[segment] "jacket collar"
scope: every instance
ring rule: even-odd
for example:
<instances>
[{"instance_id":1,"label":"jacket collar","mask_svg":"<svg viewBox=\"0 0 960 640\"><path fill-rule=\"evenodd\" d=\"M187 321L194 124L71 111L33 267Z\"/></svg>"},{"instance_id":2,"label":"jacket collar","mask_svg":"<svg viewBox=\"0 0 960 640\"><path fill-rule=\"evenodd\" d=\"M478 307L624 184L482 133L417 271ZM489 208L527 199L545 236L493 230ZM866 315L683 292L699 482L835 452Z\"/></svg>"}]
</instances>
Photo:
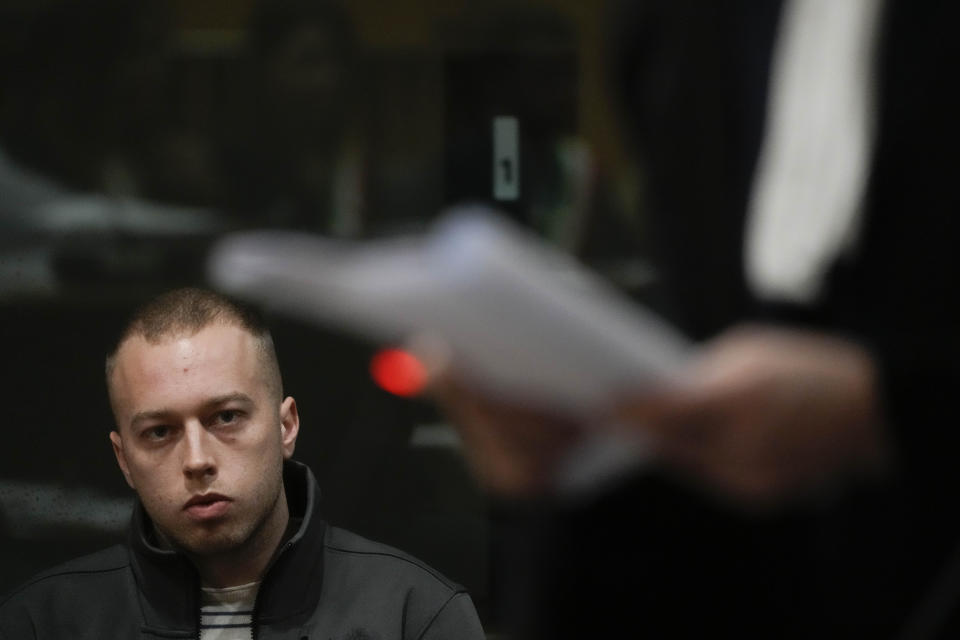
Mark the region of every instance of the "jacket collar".
<instances>
[{"instance_id":1,"label":"jacket collar","mask_svg":"<svg viewBox=\"0 0 960 640\"><path fill-rule=\"evenodd\" d=\"M311 471L306 465L288 460L283 467L284 485L291 518L301 518L302 522L294 534L281 545L262 578L254 614L257 624L308 616L315 608L321 592L323 573L323 545L325 524L319 515L319 489ZM175 632L194 631L199 623L199 576L193 565L177 551L160 548L152 539L152 524L139 501L134 508L128 539L132 566L138 587L146 626Z\"/></svg>"}]
</instances>

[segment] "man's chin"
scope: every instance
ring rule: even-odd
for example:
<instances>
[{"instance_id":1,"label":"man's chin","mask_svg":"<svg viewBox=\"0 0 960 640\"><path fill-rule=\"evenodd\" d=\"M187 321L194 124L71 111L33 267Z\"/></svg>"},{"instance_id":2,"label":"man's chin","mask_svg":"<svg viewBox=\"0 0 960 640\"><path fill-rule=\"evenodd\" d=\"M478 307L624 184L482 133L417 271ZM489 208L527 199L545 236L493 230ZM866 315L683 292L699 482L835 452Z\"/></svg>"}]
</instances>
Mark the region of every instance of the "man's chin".
<instances>
[{"instance_id":1,"label":"man's chin","mask_svg":"<svg viewBox=\"0 0 960 640\"><path fill-rule=\"evenodd\" d=\"M192 536L180 544L187 553L200 556L210 556L228 553L237 549L241 546L241 541L234 536L223 533Z\"/></svg>"},{"instance_id":2,"label":"man's chin","mask_svg":"<svg viewBox=\"0 0 960 640\"><path fill-rule=\"evenodd\" d=\"M228 531L223 528L182 532L166 532L163 537L169 542L171 546L189 555L196 556L208 556L224 554L235 550L241 546L242 538L234 531Z\"/></svg>"}]
</instances>

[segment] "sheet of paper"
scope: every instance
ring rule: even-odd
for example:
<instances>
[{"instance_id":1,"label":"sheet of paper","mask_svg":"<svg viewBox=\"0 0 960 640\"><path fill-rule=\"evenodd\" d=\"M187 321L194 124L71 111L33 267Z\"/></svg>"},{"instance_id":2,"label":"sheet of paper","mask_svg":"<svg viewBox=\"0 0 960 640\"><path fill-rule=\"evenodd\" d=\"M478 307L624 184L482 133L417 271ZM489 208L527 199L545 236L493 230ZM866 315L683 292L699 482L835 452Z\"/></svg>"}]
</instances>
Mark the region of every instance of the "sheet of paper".
<instances>
[{"instance_id":1,"label":"sheet of paper","mask_svg":"<svg viewBox=\"0 0 960 640\"><path fill-rule=\"evenodd\" d=\"M575 260L485 209L454 209L424 236L350 243L289 232L249 232L226 237L215 249L210 260L210 277L217 287L287 312L386 343L397 343L423 333L441 338L449 346L456 370L487 392L515 401L585 414L603 408L613 396L671 374L686 360L691 348L685 339L652 313L625 298Z\"/></svg>"}]
</instances>

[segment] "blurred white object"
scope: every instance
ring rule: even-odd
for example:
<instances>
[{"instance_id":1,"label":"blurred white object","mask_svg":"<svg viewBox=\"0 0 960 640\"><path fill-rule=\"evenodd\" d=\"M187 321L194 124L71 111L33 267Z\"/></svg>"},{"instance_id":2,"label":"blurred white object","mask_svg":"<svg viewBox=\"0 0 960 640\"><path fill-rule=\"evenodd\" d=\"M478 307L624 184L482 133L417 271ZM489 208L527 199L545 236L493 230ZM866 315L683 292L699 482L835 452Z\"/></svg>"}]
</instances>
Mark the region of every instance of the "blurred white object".
<instances>
[{"instance_id":1,"label":"blurred white object","mask_svg":"<svg viewBox=\"0 0 960 640\"><path fill-rule=\"evenodd\" d=\"M670 375L684 362L690 349L686 340L656 316L617 293L580 264L480 206L452 210L427 236L352 243L287 232L255 232L230 235L215 247L208 268L213 283L227 291L309 319L388 343L405 342L410 336L427 334L448 343L454 369L483 391L505 400L587 416L604 409L617 393L640 390L646 382Z\"/></svg>"},{"instance_id":2,"label":"blurred white object","mask_svg":"<svg viewBox=\"0 0 960 640\"><path fill-rule=\"evenodd\" d=\"M17 165L0 149L0 231L0 250L9 247L22 248L27 241L38 242L55 236L59 242L72 234L85 235L130 234L144 236L171 234L198 234L222 232L229 228L228 221L219 213L204 209L165 205L135 198L120 198L98 194L70 191L41 175Z\"/></svg>"},{"instance_id":3,"label":"blurred white object","mask_svg":"<svg viewBox=\"0 0 960 640\"><path fill-rule=\"evenodd\" d=\"M792 0L783 7L780 30L774 54L768 108L768 125L759 159L748 217L745 259L746 276L753 292L763 299L810 303L820 295L823 281L835 259L843 253L855 251L861 225L863 196L868 179L875 134L875 56L884 2L880 0Z\"/></svg>"},{"instance_id":4,"label":"blurred white object","mask_svg":"<svg viewBox=\"0 0 960 640\"><path fill-rule=\"evenodd\" d=\"M222 233L234 225L220 213L202 208L167 205L131 197L120 197L72 191L41 175L15 163L0 146L0 300L16 296L54 296L60 291L61 283L54 265L56 257L65 249L84 253L96 261L133 239L177 239Z\"/></svg>"}]
</instances>

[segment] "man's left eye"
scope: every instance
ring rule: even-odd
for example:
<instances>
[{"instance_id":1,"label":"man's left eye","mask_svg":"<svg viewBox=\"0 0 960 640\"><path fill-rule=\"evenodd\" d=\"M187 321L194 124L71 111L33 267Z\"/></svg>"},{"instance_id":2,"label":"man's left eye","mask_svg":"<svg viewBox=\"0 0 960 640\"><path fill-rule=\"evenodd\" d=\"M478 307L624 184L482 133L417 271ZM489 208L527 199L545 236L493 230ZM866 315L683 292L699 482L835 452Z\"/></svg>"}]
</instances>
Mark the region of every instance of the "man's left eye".
<instances>
[{"instance_id":1,"label":"man's left eye","mask_svg":"<svg viewBox=\"0 0 960 640\"><path fill-rule=\"evenodd\" d=\"M230 424L234 422L238 419L239 415L238 411L229 410L226 410L218 412L217 417L218 421L223 424Z\"/></svg>"},{"instance_id":2,"label":"man's left eye","mask_svg":"<svg viewBox=\"0 0 960 640\"><path fill-rule=\"evenodd\" d=\"M158 425L145 430L144 434L147 439L151 441L160 441L164 439L169 435L170 431L169 427L162 425Z\"/></svg>"}]
</instances>

